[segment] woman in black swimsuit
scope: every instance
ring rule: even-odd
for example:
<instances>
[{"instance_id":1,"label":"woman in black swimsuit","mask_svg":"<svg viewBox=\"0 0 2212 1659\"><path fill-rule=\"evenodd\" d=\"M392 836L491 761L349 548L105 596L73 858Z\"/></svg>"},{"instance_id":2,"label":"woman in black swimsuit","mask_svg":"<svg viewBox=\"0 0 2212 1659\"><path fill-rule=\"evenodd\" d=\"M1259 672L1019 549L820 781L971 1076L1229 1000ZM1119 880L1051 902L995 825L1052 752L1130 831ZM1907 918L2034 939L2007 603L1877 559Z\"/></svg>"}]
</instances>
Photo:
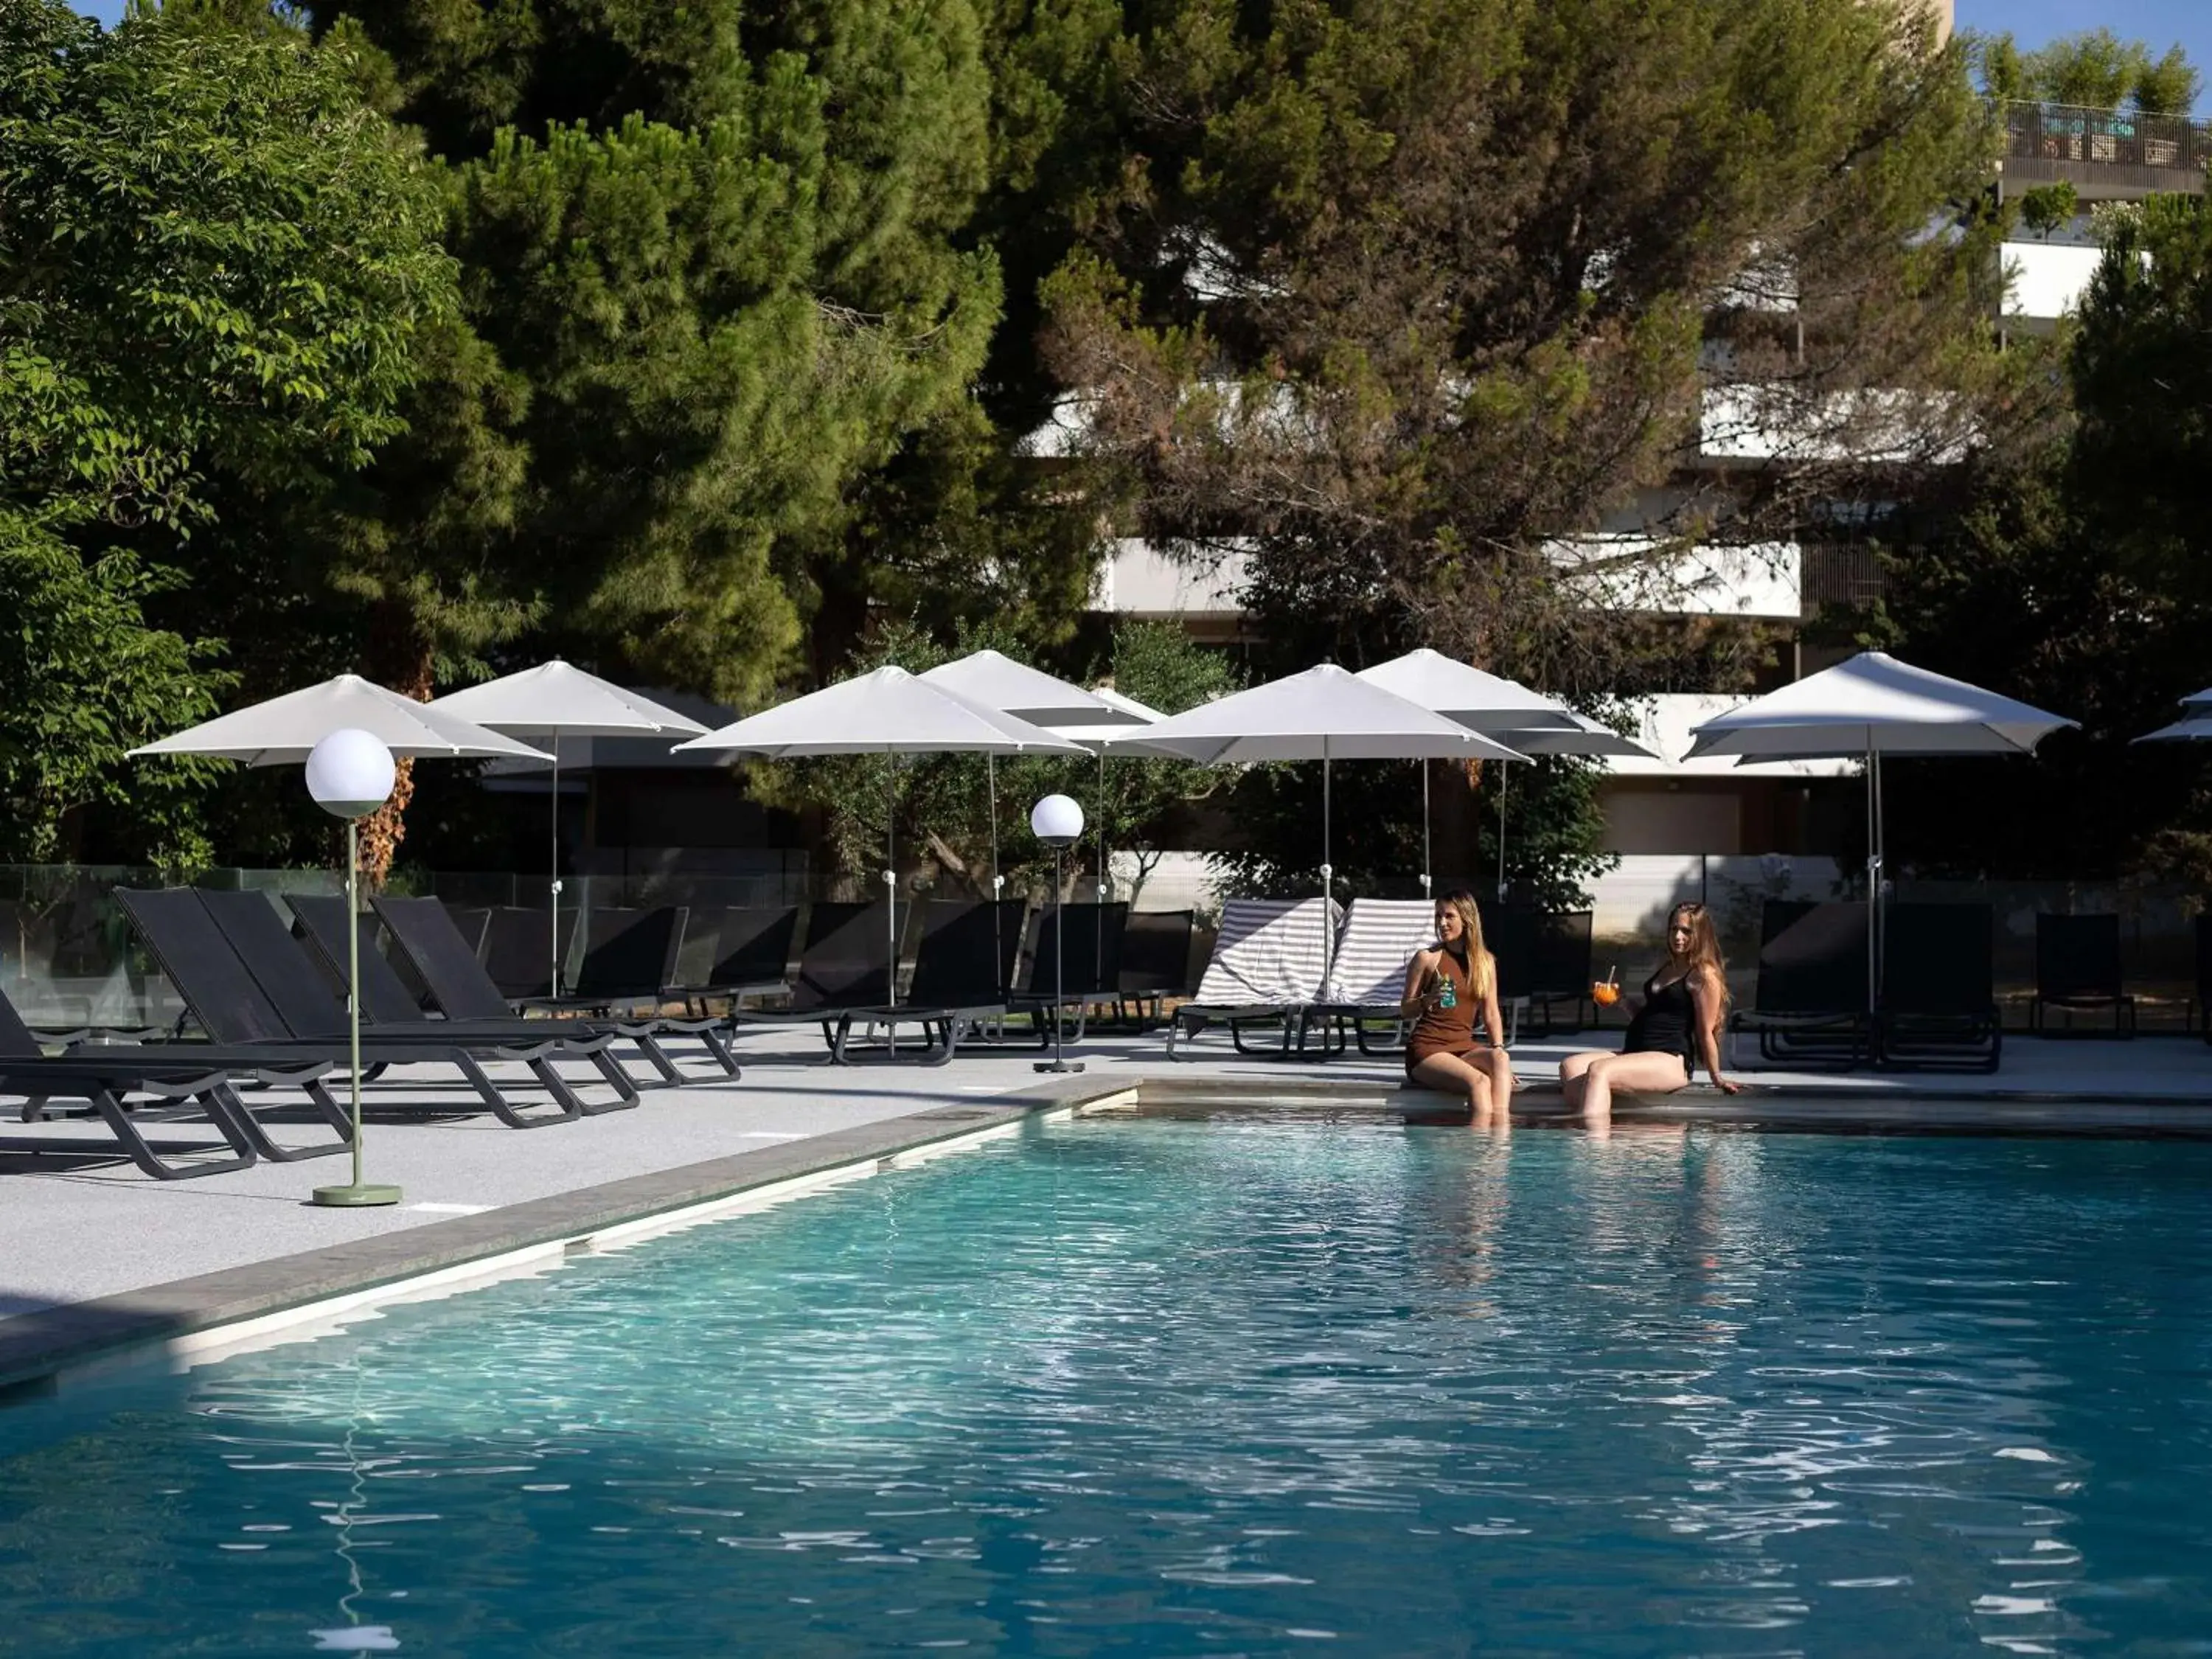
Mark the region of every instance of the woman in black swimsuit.
<instances>
[{"instance_id":1,"label":"woman in black swimsuit","mask_svg":"<svg viewBox=\"0 0 2212 1659\"><path fill-rule=\"evenodd\" d=\"M1676 906L1668 917L1668 958L1645 983L1642 1005L1631 1023L1621 1052L1579 1052L1561 1061L1560 1073L1566 1104L1594 1123L1609 1121L1612 1094L1617 1090L1653 1093L1670 1092L1686 1087L1700 1058L1712 1082L1725 1093L1734 1095L1740 1086L1721 1074L1717 1036L1727 1000L1724 969L1710 915L1701 903Z\"/></svg>"}]
</instances>

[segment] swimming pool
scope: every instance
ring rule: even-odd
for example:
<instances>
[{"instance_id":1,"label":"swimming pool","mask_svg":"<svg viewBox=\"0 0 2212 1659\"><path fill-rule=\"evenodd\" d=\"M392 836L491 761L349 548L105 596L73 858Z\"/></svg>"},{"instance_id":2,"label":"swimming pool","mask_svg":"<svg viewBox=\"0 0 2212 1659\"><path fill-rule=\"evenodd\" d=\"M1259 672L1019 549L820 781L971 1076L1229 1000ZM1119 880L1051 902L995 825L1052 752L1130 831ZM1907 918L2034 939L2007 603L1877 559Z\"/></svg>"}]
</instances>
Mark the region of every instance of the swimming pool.
<instances>
[{"instance_id":1,"label":"swimming pool","mask_svg":"<svg viewBox=\"0 0 2212 1659\"><path fill-rule=\"evenodd\" d=\"M1244 1114L1073 1121L447 1300L394 1308L324 1339L88 1388L0 1413L0 1648L46 1654L824 1654L938 1648L1021 1654L1539 1653L2199 1650L2211 1623L2210 1146L2176 1142L1811 1136L1709 1131L1520 1132L1508 1141L1378 1120Z\"/></svg>"}]
</instances>

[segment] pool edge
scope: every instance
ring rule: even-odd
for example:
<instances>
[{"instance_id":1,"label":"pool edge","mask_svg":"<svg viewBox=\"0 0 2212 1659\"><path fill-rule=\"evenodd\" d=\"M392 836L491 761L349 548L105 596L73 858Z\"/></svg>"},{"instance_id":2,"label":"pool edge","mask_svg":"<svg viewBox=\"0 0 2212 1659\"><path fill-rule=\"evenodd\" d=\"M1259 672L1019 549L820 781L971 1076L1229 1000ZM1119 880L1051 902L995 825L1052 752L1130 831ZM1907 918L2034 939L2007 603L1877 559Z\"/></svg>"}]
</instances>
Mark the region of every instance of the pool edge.
<instances>
[{"instance_id":1,"label":"pool edge","mask_svg":"<svg viewBox=\"0 0 2212 1659\"><path fill-rule=\"evenodd\" d=\"M1033 1118L1107 1105L1138 1093L1133 1081L1105 1074L1045 1085L987 1100L938 1101L915 1113L458 1217L18 1316L0 1323L0 1406L52 1392L72 1374L90 1374L149 1357L185 1353L212 1345L225 1332L314 1320L405 1294L410 1288L568 1252L605 1235L634 1235L760 1192L880 1166L921 1150L1001 1133Z\"/></svg>"}]
</instances>

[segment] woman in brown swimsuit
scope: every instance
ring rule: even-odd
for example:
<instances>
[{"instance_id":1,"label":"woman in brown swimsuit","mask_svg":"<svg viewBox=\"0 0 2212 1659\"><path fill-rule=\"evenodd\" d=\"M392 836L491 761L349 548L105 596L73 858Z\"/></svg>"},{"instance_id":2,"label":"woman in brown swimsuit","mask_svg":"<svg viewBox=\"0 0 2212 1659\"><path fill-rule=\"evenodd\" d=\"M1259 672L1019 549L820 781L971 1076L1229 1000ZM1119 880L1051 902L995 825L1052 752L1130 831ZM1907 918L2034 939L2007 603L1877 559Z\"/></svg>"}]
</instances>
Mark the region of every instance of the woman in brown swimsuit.
<instances>
[{"instance_id":1,"label":"woman in brown swimsuit","mask_svg":"<svg viewBox=\"0 0 2212 1659\"><path fill-rule=\"evenodd\" d=\"M1401 1012L1414 1023L1407 1048L1407 1071L1410 1083L1466 1098L1477 1127L1489 1127L1493 1115L1507 1113L1514 1079L1510 1061L1500 1042L1504 1030L1498 1001L1495 960L1483 946L1479 910L1472 893L1458 889L1442 898L1435 908L1438 946L1416 953L1409 965ZM1477 1016L1489 1041L1486 1046L1476 1041Z\"/></svg>"}]
</instances>

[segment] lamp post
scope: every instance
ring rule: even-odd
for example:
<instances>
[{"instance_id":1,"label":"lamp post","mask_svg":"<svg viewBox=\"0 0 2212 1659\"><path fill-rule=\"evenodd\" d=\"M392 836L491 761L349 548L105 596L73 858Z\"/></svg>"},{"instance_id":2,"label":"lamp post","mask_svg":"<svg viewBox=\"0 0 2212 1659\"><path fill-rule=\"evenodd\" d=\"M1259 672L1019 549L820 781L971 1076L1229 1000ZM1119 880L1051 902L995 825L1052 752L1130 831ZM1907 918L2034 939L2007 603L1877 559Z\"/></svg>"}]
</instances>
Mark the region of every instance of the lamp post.
<instances>
[{"instance_id":1,"label":"lamp post","mask_svg":"<svg viewBox=\"0 0 2212 1659\"><path fill-rule=\"evenodd\" d=\"M398 1187L363 1182L360 1035L357 822L385 804L395 782L394 760L388 748L372 733L357 728L343 728L328 733L315 744L306 762L306 780L311 797L327 811L346 821L347 886L349 922L347 1002L349 1027L352 1176L349 1184L314 1188L312 1202L327 1207L365 1207L396 1205L403 1195Z\"/></svg>"},{"instance_id":2,"label":"lamp post","mask_svg":"<svg viewBox=\"0 0 2212 1659\"><path fill-rule=\"evenodd\" d=\"M1040 1073L1065 1073L1082 1072L1083 1062L1068 1063L1064 1058L1064 929L1062 924L1065 853L1082 837L1085 820L1079 803L1066 795L1055 793L1044 797L1034 805L1030 823L1036 838L1055 852L1054 912L1054 1055L1052 1060L1036 1062L1034 1068Z\"/></svg>"}]
</instances>

